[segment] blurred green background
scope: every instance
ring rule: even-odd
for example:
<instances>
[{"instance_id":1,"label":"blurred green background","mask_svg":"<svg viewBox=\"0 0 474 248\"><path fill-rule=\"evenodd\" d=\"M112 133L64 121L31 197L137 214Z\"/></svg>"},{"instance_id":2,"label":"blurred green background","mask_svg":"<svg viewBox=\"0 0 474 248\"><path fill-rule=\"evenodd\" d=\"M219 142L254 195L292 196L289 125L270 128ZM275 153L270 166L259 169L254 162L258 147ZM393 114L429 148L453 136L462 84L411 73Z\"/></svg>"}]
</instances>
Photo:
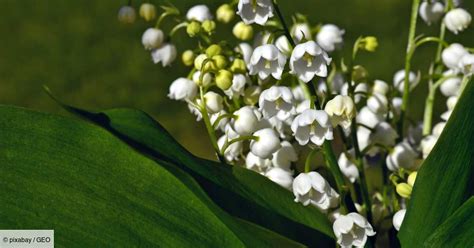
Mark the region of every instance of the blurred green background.
<instances>
[{"instance_id":1,"label":"blurred green background","mask_svg":"<svg viewBox=\"0 0 474 248\"><path fill-rule=\"evenodd\" d=\"M141 109L151 114L164 125L180 142L197 155L209 157L211 153L211 147L205 135L203 124L195 122L195 118L189 113L186 105L181 102L171 101L166 97L170 83L176 78L187 73L181 63L175 63L172 67L164 68L151 62L149 52L145 51L141 44L141 34L146 28L155 23L146 23L140 19L132 25L122 25L117 20L117 11L127 1L105 0L98 1L86 0L67 1L61 0L38 1L34 0L0 0L0 103L17 105L49 112L65 114L42 90L42 85L48 85L57 96L68 103L90 109L100 109L116 107L132 107ZM369 70L371 78L379 78L391 83L393 73L403 67L404 55L406 44L411 0L279 0L281 8L289 21L291 14L298 12L308 15L312 24L323 23L333 23L345 29L346 51L350 51L350 46L359 35L376 35L379 40L379 49L374 54L362 54L359 61ZM426 71L430 60L434 55L435 45L429 45L416 52L415 69ZM458 41L471 48L474 44L474 29L472 28L458 36L448 33L447 40L451 42ZM201 1L179 0L172 3L184 10L198 3L206 3L214 10L225 1ZM182 32L174 39L181 51L191 46L186 35ZM435 25L430 27L420 21L418 33L437 35L439 28ZM463 7L474 12L474 1L466 0ZM132 2L137 11L141 1L136 1ZM164 1L149 1L158 5ZM419 90L423 93L424 85Z\"/></svg>"}]
</instances>

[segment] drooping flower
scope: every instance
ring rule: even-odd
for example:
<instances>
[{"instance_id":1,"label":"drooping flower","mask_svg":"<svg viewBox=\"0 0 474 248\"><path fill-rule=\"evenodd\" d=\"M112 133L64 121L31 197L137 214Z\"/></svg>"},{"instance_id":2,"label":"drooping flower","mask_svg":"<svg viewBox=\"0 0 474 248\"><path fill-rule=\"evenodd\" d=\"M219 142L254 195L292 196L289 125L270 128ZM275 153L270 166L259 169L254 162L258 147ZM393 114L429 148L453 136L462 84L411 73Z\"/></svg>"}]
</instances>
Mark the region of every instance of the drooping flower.
<instances>
[{"instance_id":1,"label":"drooping flower","mask_svg":"<svg viewBox=\"0 0 474 248\"><path fill-rule=\"evenodd\" d=\"M472 19L471 15L465 10L461 8L456 8L451 10L445 15L444 19L444 23L449 30L455 34L457 34L461 32L467 28L470 24Z\"/></svg>"},{"instance_id":2,"label":"drooping flower","mask_svg":"<svg viewBox=\"0 0 474 248\"><path fill-rule=\"evenodd\" d=\"M224 132L225 132L226 129L229 122L229 118L227 117L223 117L228 114L227 113L225 110L221 110L220 112L213 114L210 115L210 121L213 126L216 125L216 130L218 129ZM217 124L216 122L219 118L219 122Z\"/></svg>"},{"instance_id":3,"label":"drooping flower","mask_svg":"<svg viewBox=\"0 0 474 248\"><path fill-rule=\"evenodd\" d=\"M330 64L331 60L328 55L316 42L312 41L307 41L307 42L299 44L295 47L292 53L290 60L290 73L297 75L300 80L304 82L308 82L314 78L314 76L326 77L328 73L328 65Z\"/></svg>"},{"instance_id":4,"label":"drooping flower","mask_svg":"<svg viewBox=\"0 0 474 248\"><path fill-rule=\"evenodd\" d=\"M474 54L465 54L461 59L459 63L459 67L460 67L462 73L467 76L472 76L474 73Z\"/></svg>"},{"instance_id":5,"label":"drooping flower","mask_svg":"<svg viewBox=\"0 0 474 248\"><path fill-rule=\"evenodd\" d=\"M275 42L276 47L278 48L280 52L284 54L286 56L291 56L292 49L291 45L288 40L286 36L282 35L283 36L278 37Z\"/></svg>"},{"instance_id":6,"label":"drooping flower","mask_svg":"<svg viewBox=\"0 0 474 248\"><path fill-rule=\"evenodd\" d=\"M264 159L257 156L251 152L249 152L246 157L245 164L246 168L257 172L262 174L266 172L272 165L271 160L269 159Z\"/></svg>"},{"instance_id":7,"label":"drooping flower","mask_svg":"<svg viewBox=\"0 0 474 248\"><path fill-rule=\"evenodd\" d=\"M404 92L404 88L405 82L404 84L405 76L405 72L404 70L400 70L395 73L393 81L394 86L398 89L398 91L403 93ZM409 75L409 88L413 87L417 82L418 81L417 78L416 74L412 72L410 72Z\"/></svg>"},{"instance_id":8,"label":"drooping flower","mask_svg":"<svg viewBox=\"0 0 474 248\"><path fill-rule=\"evenodd\" d=\"M319 146L323 144L325 140L333 140L333 131L330 120L329 116L326 112L321 110L307 109L299 115L295 117L291 125L291 129L294 134L296 139L300 145L306 145L311 139L311 142Z\"/></svg>"},{"instance_id":9,"label":"drooping flower","mask_svg":"<svg viewBox=\"0 0 474 248\"><path fill-rule=\"evenodd\" d=\"M212 114L220 112L223 108L223 100L222 96L214 92L210 91L205 94L204 95L205 105L209 113Z\"/></svg>"},{"instance_id":10,"label":"drooping flower","mask_svg":"<svg viewBox=\"0 0 474 248\"><path fill-rule=\"evenodd\" d=\"M284 142L281 142L281 147L273 154L272 161L274 167L277 167L289 171L292 162L297 162L298 158L296 151L290 142L286 141L282 141Z\"/></svg>"},{"instance_id":11,"label":"drooping flower","mask_svg":"<svg viewBox=\"0 0 474 248\"><path fill-rule=\"evenodd\" d=\"M406 209L401 209L394 214L392 222L394 227L398 232L402 224L406 213Z\"/></svg>"},{"instance_id":12,"label":"drooping flower","mask_svg":"<svg viewBox=\"0 0 474 248\"><path fill-rule=\"evenodd\" d=\"M429 136L424 137L421 142L420 147L423 155L423 159L426 159L431 152L435 145L438 139L436 136L432 135L427 135Z\"/></svg>"},{"instance_id":13,"label":"drooping flower","mask_svg":"<svg viewBox=\"0 0 474 248\"><path fill-rule=\"evenodd\" d=\"M234 117L232 121L233 127L236 132L241 135L249 135L254 132L257 128L259 123L259 120L252 107L248 106L244 106L238 110L233 113Z\"/></svg>"},{"instance_id":14,"label":"drooping flower","mask_svg":"<svg viewBox=\"0 0 474 248\"><path fill-rule=\"evenodd\" d=\"M387 168L391 171L396 171L401 168L403 168L411 170L415 169L415 161L417 157L417 153L411 147L407 142L401 142L394 147L393 151L390 152L386 159Z\"/></svg>"},{"instance_id":15,"label":"drooping flower","mask_svg":"<svg viewBox=\"0 0 474 248\"><path fill-rule=\"evenodd\" d=\"M384 121L385 122L381 122L377 125L376 126L371 134L371 138L372 142L378 144L390 147L395 145L395 142L398 137L398 135L396 131L389 123Z\"/></svg>"},{"instance_id":16,"label":"drooping flower","mask_svg":"<svg viewBox=\"0 0 474 248\"><path fill-rule=\"evenodd\" d=\"M379 94L386 95L389 91L390 87L389 86L385 81L379 80L375 80L372 89L373 93L377 93Z\"/></svg>"},{"instance_id":17,"label":"drooping flower","mask_svg":"<svg viewBox=\"0 0 474 248\"><path fill-rule=\"evenodd\" d=\"M351 183L354 183L359 177L359 172L356 165L353 163L345 153L341 153L338 160L338 164L341 171L344 175L345 176L349 179Z\"/></svg>"},{"instance_id":18,"label":"drooping flower","mask_svg":"<svg viewBox=\"0 0 474 248\"><path fill-rule=\"evenodd\" d=\"M292 172L279 168L270 168L264 175L272 181L289 190L291 190L293 179Z\"/></svg>"},{"instance_id":19,"label":"drooping flower","mask_svg":"<svg viewBox=\"0 0 474 248\"><path fill-rule=\"evenodd\" d=\"M333 127L340 125L345 129L348 130L352 122L352 120L356 114L356 110L355 105L352 99L348 96L336 95L332 100L328 101L325 107L325 111L329 116L331 120Z\"/></svg>"},{"instance_id":20,"label":"drooping flower","mask_svg":"<svg viewBox=\"0 0 474 248\"><path fill-rule=\"evenodd\" d=\"M151 54L153 62L156 64L161 62L164 67L171 65L172 62L176 59L177 53L176 47L173 44L169 43L165 43L165 44L158 48L152 50Z\"/></svg>"},{"instance_id":21,"label":"drooping flower","mask_svg":"<svg viewBox=\"0 0 474 248\"><path fill-rule=\"evenodd\" d=\"M266 128L257 131L252 135L257 137L257 139L250 142L250 149L252 153L259 157L264 159L268 158L281 147L280 140L277 133L271 128Z\"/></svg>"},{"instance_id":22,"label":"drooping flower","mask_svg":"<svg viewBox=\"0 0 474 248\"><path fill-rule=\"evenodd\" d=\"M256 48L253 52L250 60L249 69L249 75L258 75L260 79L265 80L271 75L277 80L281 79L281 76L286 63L286 56L281 53L275 45L271 44L266 44Z\"/></svg>"},{"instance_id":23,"label":"drooping flower","mask_svg":"<svg viewBox=\"0 0 474 248\"><path fill-rule=\"evenodd\" d=\"M447 67L455 72L459 72L459 63L461 59L464 55L468 54L468 52L464 47L463 45L457 43L453 43L442 51L442 60L443 62Z\"/></svg>"},{"instance_id":24,"label":"drooping flower","mask_svg":"<svg viewBox=\"0 0 474 248\"><path fill-rule=\"evenodd\" d=\"M213 17L211 12L207 6L205 5L197 5L192 7L187 11L186 18L190 21L197 21L202 23L203 22L207 20L212 20Z\"/></svg>"},{"instance_id":25,"label":"drooping flower","mask_svg":"<svg viewBox=\"0 0 474 248\"><path fill-rule=\"evenodd\" d=\"M151 20L155 19L156 15L156 8L153 4L149 3L142 3L139 10L139 15L147 21L151 21Z\"/></svg>"},{"instance_id":26,"label":"drooping flower","mask_svg":"<svg viewBox=\"0 0 474 248\"><path fill-rule=\"evenodd\" d=\"M420 6L419 10L419 14L422 19L429 25L430 25L435 22L436 22L441 18L444 13L444 6L443 4L439 2L435 2L423 1Z\"/></svg>"},{"instance_id":27,"label":"drooping flower","mask_svg":"<svg viewBox=\"0 0 474 248\"><path fill-rule=\"evenodd\" d=\"M368 98L367 103L367 107L373 112L377 114L386 114L388 110L388 100L386 96L381 94L375 93Z\"/></svg>"},{"instance_id":28,"label":"drooping flower","mask_svg":"<svg viewBox=\"0 0 474 248\"><path fill-rule=\"evenodd\" d=\"M452 78L447 78L440 86L440 90L443 95L447 97L455 96L459 95L462 81L461 77L450 77ZM444 73L443 72L443 76L454 76L452 71L450 70Z\"/></svg>"},{"instance_id":29,"label":"drooping flower","mask_svg":"<svg viewBox=\"0 0 474 248\"><path fill-rule=\"evenodd\" d=\"M243 143L242 141L238 141L233 143L228 146L224 152L224 156L227 161L234 161L239 160L239 157L242 152L243 148ZM219 138L217 142L219 149L223 149L224 145L231 140L238 137L238 134L228 125L227 124L225 134L221 137Z\"/></svg>"},{"instance_id":30,"label":"drooping flower","mask_svg":"<svg viewBox=\"0 0 474 248\"><path fill-rule=\"evenodd\" d=\"M265 24L269 18L273 17L273 6L271 0L239 0L237 13L242 19L246 24L256 23L260 25L265 25Z\"/></svg>"},{"instance_id":31,"label":"drooping flower","mask_svg":"<svg viewBox=\"0 0 474 248\"><path fill-rule=\"evenodd\" d=\"M341 215L334 221L333 226L333 230L335 235L337 239L337 243L343 248L349 248L353 246L360 247L364 247L367 241L367 236L373 236L376 234L369 222L361 215L357 213L350 213L346 215Z\"/></svg>"},{"instance_id":32,"label":"drooping flower","mask_svg":"<svg viewBox=\"0 0 474 248\"><path fill-rule=\"evenodd\" d=\"M249 80L248 77L242 74L234 74L233 76L232 83L231 87L223 92L231 99L237 98L244 95L244 92L245 86Z\"/></svg>"},{"instance_id":33,"label":"drooping flower","mask_svg":"<svg viewBox=\"0 0 474 248\"><path fill-rule=\"evenodd\" d=\"M186 78L181 77L177 79L170 85L168 97L171 99L178 100L187 100L192 101L196 96L197 92L197 88L196 84L192 81Z\"/></svg>"},{"instance_id":34,"label":"drooping flower","mask_svg":"<svg viewBox=\"0 0 474 248\"><path fill-rule=\"evenodd\" d=\"M268 89L264 90L260 95L259 100L259 109L262 113L265 118L269 118L277 115L279 119L284 120L289 117L294 109L294 99L291 91L288 87L280 86L273 86Z\"/></svg>"},{"instance_id":35,"label":"drooping flower","mask_svg":"<svg viewBox=\"0 0 474 248\"><path fill-rule=\"evenodd\" d=\"M367 107L363 107L359 112L356 118L357 122L358 123L362 124L370 128L374 128L377 125L384 120L384 116L380 114L377 114L373 112L366 106Z\"/></svg>"},{"instance_id":36,"label":"drooping flower","mask_svg":"<svg viewBox=\"0 0 474 248\"><path fill-rule=\"evenodd\" d=\"M331 188L328 182L318 173L313 171L308 173L301 173L293 180L293 184L292 186L295 197L295 202L301 202L305 206L310 204L315 206L324 211L337 206L338 202L339 196L335 190Z\"/></svg>"},{"instance_id":37,"label":"drooping flower","mask_svg":"<svg viewBox=\"0 0 474 248\"><path fill-rule=\"evenodd\" d=\"M163 32L159 29L155 28L149 28L143 33L142 38L142 43L145 48L145 49L150 50L157 48L161 46L164 38L164 36Z\"/></svg>"},{"instance_id":38,"label":"drooping flower","mask_svg":"<svg viewBox=\"0 0 474 248\"><path fill-rule=\"evenodd\" d=\"M304 40L304 39L309 40L312 38L311 35L311 31L309 25L306 23L297 23L293 25L291 29L291 35L295 40L296 42L300 42Z\"/></svg>"},{"instance_id":39,"label":"drooping flower","mask_svg":"<svg viewBox=\"0 0 474 248\"><path fill-rule=\"evenodd\" d=\"M343 36L345 32L345 31L333 24L325 24L327 25L323 25L316 36L316 40L319 45L327 52L331 52L342 47L343 41Z\"/></svg>"}]
</instances>

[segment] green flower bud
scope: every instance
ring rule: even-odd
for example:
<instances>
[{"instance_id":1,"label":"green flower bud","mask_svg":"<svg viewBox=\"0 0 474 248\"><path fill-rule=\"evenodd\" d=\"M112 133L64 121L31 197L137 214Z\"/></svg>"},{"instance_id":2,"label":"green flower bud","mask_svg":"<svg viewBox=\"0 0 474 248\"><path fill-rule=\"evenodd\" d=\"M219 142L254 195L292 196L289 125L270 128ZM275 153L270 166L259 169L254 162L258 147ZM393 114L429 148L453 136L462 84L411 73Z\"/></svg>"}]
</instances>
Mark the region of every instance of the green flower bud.
<instances>
[{"instance_id":1,"label":"green flower bud","mask_svg":"<svg viewBox=\"0 0 474 248\"><path fill-rule=\"evenodd\" d=\"M194 58L194 54L191 50L187 50L183 52L182 57L183 64L187 66L192 66L194 62L195 56Z\"/></svg>"},{"instance_id":2,"label":"green flower bud","mask_svg":"<svg viewBox=\"0 0 474 248\"><path fill-rule=\"evenodd\" d=\"M226 57L225 57L221 55L216 55L212 57L212 59L217 69L222 69L226 67L227 65L227 61Z\"/></svg>"},{"instance_id":3,"label":"green flower bud","mask_svg":"<svg viewBox=\"0 0 474 248\"><path fill-rule=\"evenodd\" d=\"M219 45L215 44L213 44L209 46L206 50L206 54L208 57L212 57L216 55L220 55L222 53L222 49Z\"/></svg>"},{"instance_id":4,"label":"green flower bud","mask_svg":"<svg viewBox=\"0 0 474 248\"><path fill-rule=\"evenodd\" d=\"M366 36L368 37L363 38L361 43L360 44L362 49L370 52L374 52L378 46L378 42L376 37L372 36Z\"/></svg>"},{"instance_id":5,"label":"green flower bud","mask_svg":"<svg viewBox=\"0 0 474 248\"><path fill-rule=\"evenodd\" d=\"M362 82L366 80L368 76L368 72L363 66L357 65L353 67L352 76L354 82L358 83Z\"/></svg>"},{"instance_id":6,"label":"green flower bud","mask_svg":"<svg viewBox=\"0 0 474 248\"><path fill-rule=\"evenodd\" d=\"M201 70L204 62L208 57L206 56L208 55L202 54L198 55L194 60L194 65L197 70Z\"/></svg>"},{"instance_id":7,"label":"green flower bud","mask_svg":"<svg viewBox=\"0 0 474 248\"><path fill-rule=\"evenodd\" d=\"M412 191L412 186L406 183L401 183L396 186L396 192L403 198L410 198Z\"/></svg>"},{"instance_id":8,"label":"green flower bud","mask_svg":"<svg viewBox=\"0 0 474 248\"><path fill-rule=\"evenodd\" d=\"M242 74L246 72L246 65L244 60L242 59L234 59L234 62L233 60L230 70L234 73Z\"/></svg>"},{"instance_id":9,"label":"green flower bud","mask_svg":"<svg viewBox=\"0 0 474 248\"><path fill-rule=\"evenodd\" d=\"M216 84L220 89L225 90L229 89L231 87L232 83L233 75L230 71L221 69L223 70L219 70L216 76L215 81L216 79Z\"/></svg>"},{"instance_id":10,"label":"green flower bud","mask_svg":"<svg viewBox=\"0 0 474 248\"><path fill-rule=\"evenodd\" d=\"M417 176L417 172L416 171L411 173L410 174L408 177L407 181L409 185L413 187Z\"/></svg>"},{"instance_id":11,"label":"green flower bud","mask_svg":"<svg viewBox=\"0 0 474 248\"><path fill-rule=\"evenodd\" d=\"M153 4L147 3L143 3L140 7L139 11L139 15L144 19L147 21L150 21L156 18L156 8Z\"/></svg>"},{"instance_id":12,"label":"green flower bud","mask_svg":"<svg viewBox=\"0 0 474 248\"><path fill-rule=\"evenodd\" d=\"M250 40L253 36L253 30L252 26L248 25L247 25L243 22L239 22L234 26L233 31L233 33L235 37L241 40Z\"/></svg>"},{"instance_id":13,"label":"green flower bud","mask_svg":"<svg viewBox=\"0 0 474 248\"><path fill-rule=\"evenodd\" d=\"M194 37L195 36L199 33L201 29L201 25L200 23L196 21L193 21L188 24L186 29L187 33L190 37Z\"/></svg>"},{"instance_id":14,"label":"green flower bud","mask_svg":"<svg viewBox=\"0 0 474 248\"><path fill-rule=\"evenodd\" d=\"M233 20L233 19L235 16L235 10L228 4L222 4L217 10L216 14L217 20L224 23L228 23Z\"/></svg>"},{"instance_id":15,"label":"green flower bud","mask_svg":"<svg viewBox=\"0 0 474 248\"><path fill-rule=\"evenodd\" d=\"M214 32L216 27L216 23L214 21L210 20L205 20L202 24L202 26L203 30L209 34L213 33Z\"/></svg>"}]
</instances>

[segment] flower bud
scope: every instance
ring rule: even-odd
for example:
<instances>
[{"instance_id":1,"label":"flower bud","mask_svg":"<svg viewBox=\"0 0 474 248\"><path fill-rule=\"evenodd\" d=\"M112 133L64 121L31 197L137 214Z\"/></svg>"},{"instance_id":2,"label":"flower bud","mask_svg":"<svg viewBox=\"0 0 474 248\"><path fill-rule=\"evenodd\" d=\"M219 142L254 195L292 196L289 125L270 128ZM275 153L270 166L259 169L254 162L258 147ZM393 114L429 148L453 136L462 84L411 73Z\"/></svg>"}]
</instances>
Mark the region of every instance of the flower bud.
<instances>
[{"instance_id":1,"label":"flower bud","mask_svg":"<svg viewBox=\"0 0 474 248\"><path fill-rule=\"evenodd\" d=\"M199 33L201 29L201 25L200 23L196 21L191 21L187 26L186 31L189 36L192 37L196 36Z\"/></svg>"},{"instance_id":2,"label":"flower bud","mask_svg":"<svg viewBox=\"0 0 474 248\"><path fill-rule=\"evenodd\" d=\"M403 209L398 211L394 214L392 222L394 227L398 232L402 224L406 213L406 209Z\"/></svg>"},{"instance_id":3,"label":"flower bud","mask_svg":"<svg viewBox=\"0 0 474 248\"><path fill-rule=\"evenodd\" d=\"M252 140L250 144L250 149L252 153L259 157L264 159L268 158L281 147L279 136L277 134L272 128L266 128L257 131L252 135L257 137L257 140Z\"/></svg>"},{"instance_id":4,"label":"flower bud","mask_svg":"<svg viewBox=\"0 0 474 248\"><path fill-rule=\"evenodd\" d=\"M139 15L144 19L147 21L150 21L156 18L156 8L153 4L149 3L143 3L140 7L139 11Z\"/></svg>"},{"instance_id":5,"label":"flower bud","mask_svg":"<svg viewBox=\"0 0 474 248\"><path fill-rule=\"evenodd\" d=\"M129 6L123 6L119 9L118 18L119 22L126 24L130 24L134 22L136 18L136 15L135 10L133 7Z\"/></svg>"},{"instance_id":6,"label":"flower bud","mask_svg":"<svg viewBox=\"0 0 474 248\"><path fill-rule=\"evenodd\" d=\"M472 76L474 73L474 54L465 54L461 59L459 63L459 67L460 67L462 73L466 76Z\"/></svg>"},{"instance_id":7,"label":"flower bud","mask_svg":"<svg viewBox=\"0 0 474 248\"><path fill-rule=\"evenodd\" d=\"M232 84L233 75L230 71L222 69L220 70L219 70L216 76L216 83L219 88L223 90L226 90L230 88Z\"/></svg>"},{"instance_id":8,"label":"flower bud","mask_svg":"<svg viewBox=\"0 0 474 248\"><path fill-rule=\"evenodd\" d=\"M203 54L198 55L194 60L194 63L195 69L199 70L204 69L202 68L206 59L208 58L207 55Z\"/></svg>"},{"instance_id":9,"label":"flower bud","mask_svg":"<svg viewBox=\"0 0 474 248\"><path fill-rule=\"evenodd\" d=\"M417 172L416 171L411 173L410 172L409 178L408 176L407 182L409 185L413 187L417 176Z\"/></svg>"},{"instance_id":10,"label":"flower bud","mask_svg":"<svg viewBox=\"0 0 474 248\"><path fill-rule=\"evenodd\" d=\"M246 71L246 65L244 60L240 59L234 59L230 68L230 70L234 73L240 74L244 74Z\"/></svg>"},{"instance_id":11,"label":"flower bud","mask_svg":"<svg viewBox=\"0 0 474 248\"><path fill-rule=\"evenodd\" d=\"M216 55L212 57L212 60L217 69L222 69L226 67L227 65L227 58L224 56L220 55Z\"/></svg>"},{"instance_id":12,"label":"flower bud","mask_svg":"<svg viewBox=\"0 0 474 248\"><path fill-rule=\"evenodd\" d=\"M256 131L257 127L258 127L259 121L257 116L254 111L253 107L248 106L244 106L238 110L233 113L234 117L232 124L234 129L238 134L243 135L249 135Z\"/></svg>"},{"instance_id":13,"label":"flower bud","mask_svg":"<svg viewBox=\"0 0 474 248\"><path fill-rule=\"evenodd\" d=\"M186 15L186 18L191 21L197 21L202 23L203 22L206 20L208 20L212 19L212 15L209 9L206 5L196 5L189 9Z\"/></svg>"},{"instance_id":14,"label":"flower bud","mask_svg":"<svg viewBox=\"0 0 474 248\"><path fill-rule=\"evenodd\" d=\"M210 91L204 95L205 103L207 110L212 114L220 112L223 108L223 100L222 96L214 92Z\"/></svg>"},{"instance_id":15,"label":"flower bud","mask_svg":"<svg viewBox=\"0 0 474 248\"><path fill-rule=\"evenodd\" d=\"M443 63L449 68L453 70L458 70L458 66L461 59L465 54L468 54L468 52L464 47L463 45L457 43L453 43L448 47L443 50L441 55Z\"/></svg>"},{"instance_id":16,"label":"flower bud","mask_svg":"<svg viewBox=\"0 0 474 248\"><path fill-rule=\"evenodd\" d=\"M220 55L222 53L222 49L219 45L215 44L213 44L209 46L206 50L206 54L208 57L212 57L216 55Z\"/></svg>"},{"instance_id":17,"label":"flower bud","mask_svg":"<svg viewBox=\"0 0 474 248\"><path fill-rule=\"evenodd\" d=\"M154 28L149 28L143 33L142 38L142 43L145 48L145 49L150 50L160 47L162 44L164 39L164 35L162 31L160 29Z\"/></svg>"},{"instance_id":18,"label":"flower bud","mask_svg":"<svg viewBox=\"0 0 474 248\"><path fill-rule=\"evenodd\" d=\"M181 100L193 100L195 97L197 93L197 89L196 84L192 81L186 78L177 78L171 85L169 89L169 93L168 96L170 99Z\"/></svg>"},{"instance_id":19,"label":"flower bud","mask_svg":"<svg viewBox=\"0 0 474 248\"><path fill-rule=\"evenodd\" d=\"M246 40L250 40L253 36L253 30L252 26L248 25L247 25L243 22L238 22L234 27L232 31L233 31L234 36L238 39L246 41Z\"/></svg>"},{"instance_id":20,"label":"flower bud","mask_svg":"<svg viewBox=\"0 0 474 248\"><path fill-rule=\"evenodd\" d=\"M293 25L291 29L291 34L295 39L298 42L300 42L304 40L311 40L311 33L309 25L306 23L297 23Z\"/></svg>"},{"instance_id":21,"label":"flower bud","mask_svg":"<svg viewBox=\"0 0 474 248\"><path fill-rule=\"evenodd\" d=\"M206 33L210 34L214 32L216 28L216 24L214 21L210 20L207 20L202 23L202 28Z\"/></svg>"},{"instance_id":22,"label":"flower bud","mask_svg":"<svg viewBox=\"0 0 474 248\"><path fill-rule=\"evenodd\" d=\"M424 1L420 6L419 10L419 14L422 19L429 25L432 23L436 22L441 18L444 13L444 7L442 3L438 2L434 2L432 3L428 1Z\"/></svg>"},{"instance_id":23,"label":"flower bud","mask_svg":"<svg viewBox=\"0 0 474 248\"><path fill-rule=\"evenodd\" d=\"M472 19L470 14L465 10L460 8L450 10L445 16L444 19L444 23L449 30L455 34L457 34L462 31L466 29L470 24Z\"/></svg>"},{"instance_id":24,"label":"flower bud","mask_svg":"<svg viewBox=\"0 0 474 248\"><path fill-rule=\"evenodd\" d=\"M352 76L354 82L358 83L363 82L367 79L368 75L368 71L362 66L361 65L357 65L353 67Z\"/></svg>"},{"instance_id":25,"label":"flower bud","mask_svg":"<svg viewBox=\"0 0 474 248\"><path fill-rule=\"evenodd\" d=\"M152 59L155 64L160 63L165 67L171 65L172 62L176 59L177 53L176 47L172 44L170 43L166 43L159 47L160 48L153 49L151 53Z\"/></svg>"},{"instance_id":26,"label":"flower bud","mask_svg":"<svg viewBox=\"0 0 474 248\"><path fill-rule=\"evenodd\" d=\"M343 36L345 32L345 31L333 24L325 24L327 25L323 25L316 36L316 40L319 45L327 52L331 52L342 47L343 41ZM308 38L310 37L305 37Z\"/></svg>"},{"instance_id":27,"label":"flower bud","mask_svg":"<svg viewBox=\"0 0 474 248\"><path fill-rule=\"evenodd\" d=\"M218 21L225 23L229 23L235 16L235 12L229 4L223 4L217 9L216 16Z\"/></svg>"},{"instance_id":28,"label":"flower bud","mask_svg":"<svg viewBox=\"0 0 474 248\"><path fill-rule=\"evenodd\" d=\"M272 181L287 189L291 190L292 185L293 181L293 177L291 172L277 167L276 168L272 168L268 170L264 175Z\"/></svg>"},{"instance_id":29,"label":"flower bud","mask_svg":"<svg viewBox=\"0 0 474 248\"><path fill-rule=\"evenodd\" d=\"M210 85L212 81L212 77L210 73L204 73L204 74L201 79L201 71L196 71L193 75L193 77L192 78L196 85L206 87Z\"/></svg>"},{"instance_id":30,"label":"flower bud","mask_svg":"<svg viewBox=\"0 0 474 248\"><path fill-rule=\"evenodd\" d=\"M378 46L378 42L376 37L372 36L368 36L366 37L365 37L361 40L360 47L362 49L369 52L374 52Z\"/></svg>"},{"instance_id":31,"label":"flower bud","mask_svg":"<svg viewBox=\"0 0 474 248\"><path fill-rule=\"evenodd\" d=\"M367 107L373 112L377 114L386 114L388 110L388 100L386 96L381 94L376 93L374 94L368 98L367 103Z\"/></svg>"},{"instance_id":32,"label":"flower bud","mask_svg":"<svg viewBox=\"0 0 474 248\"><path fill-rule=\"evenodd\" d=\"M329 101L327 103L325 107L325 111L330 116L331 122L334 127L340 124L344 129L349 129L352 121L356 114L356 110L355 105L352 99L348 96L337 95L336 97Z\"/></svg>"},{"instance_id":33,"label":"flower bud","mask_svg":"<svg viewBox=\"0 0 474 248\"><path fill-rule=\"evenodd\" d=\"M412 186L406 183L401 183L396 186L396 192L403 198L410 198L411 196L412 190Z\"/></svg>"},{"instance_id":34,"label":"flower bud","mask_svg":"<svg viewBox=\"0 0 474 248\"><path fill-rule=\"evenodd\" d=\"M187 50L183 52L182 57L182 61L184 65L188 66L192 66L194 63L195 56L192 50Z\"/></svg>"},{"instance_id":35,"label":"flower bud","mask_svg":"<svg viewBox=\"0 0 474 248\"><path fill-rule=\"evenodd\" d=\"M372 90L373 90L373 93L377 93L379 94L386 95L389 91L389 86L385 81L379 80L375 80L374 83Z\"/></svg>"}]
</instances>

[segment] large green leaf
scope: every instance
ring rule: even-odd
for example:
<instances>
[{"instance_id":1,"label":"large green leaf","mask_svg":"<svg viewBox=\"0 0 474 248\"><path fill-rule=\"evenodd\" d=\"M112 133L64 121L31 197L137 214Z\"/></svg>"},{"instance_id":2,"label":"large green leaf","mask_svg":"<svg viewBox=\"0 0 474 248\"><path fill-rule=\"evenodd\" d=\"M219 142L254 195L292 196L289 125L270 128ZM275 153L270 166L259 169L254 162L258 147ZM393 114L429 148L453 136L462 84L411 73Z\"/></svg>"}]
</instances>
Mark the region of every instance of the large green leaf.
<instances>
[{"instance_id":1,"label":"large green leaf","mask_svg":"<svg viewBox=\"0 0 474 248\"><path fill-rule=\"evenodd\" d=\"M441 248L446 247L474 247L474 197L472 197L467 201L457 210L440 226L436 229L432 235L428 238L423 246L432 248L439 247Z\"/></svg>"},{"instance_id":2,"label":"large green leaf","mask_svg":"<svg viewBox=\"0 0 474 248\"><path fill-rule=\"evenodd\" d=\"M305 207L293 201L293 195L288 191L277 185L259 174L241 167L228 165L195 157L183 147L157 122L151 117L142 111L130 109L114 109L96 113L83 110L62 104L68 111L87 119L103 127L141 152L161 160L176 164L193 176L216 203L232 214L259 224L300 242L311 245L317 244L328 245L332 243L333 234L331 224L325 215L315 208L311 207Z\"/></svg>"},{"instance_id":3,"label":"large green leaf","mask_svg":"<svg viewBox=\"0 0 474 248\"><path fill-rule=\"evenodd\" d=\"M18 108L0 106L0 204L0 229L55 229L55 245L69 247L120 247L143 246L184 247L273 247L275 242L291 247L302 246L294 242L261 227L235 219L215 205L212 201L193 179L178 168L163 161L159 163L140 154L109 133L102 129L86 123Z\"/></svg>"},{"instance_id":4,"label":"large green leaf","mask_svg":"<svg viewBox=\"0 0 474 248\"><path fill-rule=\"evenodd\" d=\"M398 236L403 247L420 247L433 231L442 223L467 199L472 195L472 191L474 176L474 148L473 144L474 136L474 109L472 105L474 101L474 82L471 81L466 87L455 108L443 132L434 148L423 164L419 171L410 202L409 202L406 216Z\"/></svg>"}]
</instances>

